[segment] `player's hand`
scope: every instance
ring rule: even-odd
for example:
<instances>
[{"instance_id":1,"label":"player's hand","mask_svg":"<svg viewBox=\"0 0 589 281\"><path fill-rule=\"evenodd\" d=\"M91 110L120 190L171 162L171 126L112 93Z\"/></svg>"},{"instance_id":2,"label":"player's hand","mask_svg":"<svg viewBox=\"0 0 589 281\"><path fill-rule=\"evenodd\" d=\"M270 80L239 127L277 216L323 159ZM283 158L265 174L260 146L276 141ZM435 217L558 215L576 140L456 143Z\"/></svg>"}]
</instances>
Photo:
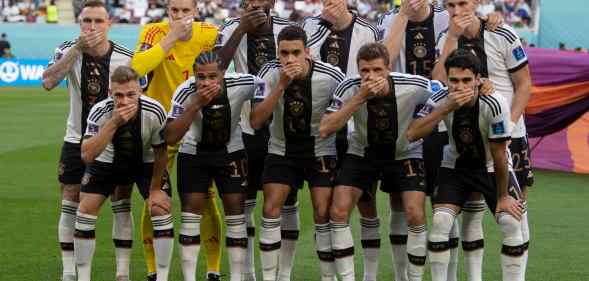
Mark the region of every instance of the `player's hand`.
<instances>
[{"instance_id":1,"label":"player's hand","mask_svg":"<svg viewBox=\"0 0 589 281\"><path fill-rule=\"evenodd\" d=\"M474 22L475 18L475 16L471 14L464 14L462 15L456 15L450 19L448 35L456 39L463 35L467 27Z\"/></svg>"},{"instance_id":2,"label":"player's hand","mask_svg":"<svg viewBox=\"0 0 589 281\"><path fill-rule=\"evenodd\" d=\"M370 99L370 98L383 95L385 91L384 90L386 86L388 86L387 80L379 77L366 76L361 82L360 91L360 97L364 99Z\"/></svg>"},{"instance_id":3,"label":"player's hand","mask_svg":"<svg viewBox=\"0 0 589 281\"><path fill-rule=\"evenodd\" d=\"M86 31L81 33L78 39L78 41L76 45L83 51L81 52L87 52L92 49L96 47L98 44L104 40L105 33L104 32L94 31Z\"/></svg>"},{"instance_id":4,"label":"player's hand","mask_svg":"<svg viewBox=\"0 0 589 281\"><path fill-rule=\"evenodd\" d=\"M161 209L167 213L170 213L171 209L171 201L169 197L163 190L159 189L154 189L156 190L151 190L149 195L148 202L149 209L151 210L156 207Z\"/></svg>"},{"instance_id":5,"label":"player's hand","mask_svg":"<svg viewBox=\"0 0 589 281\"><path fill-rule=\"evenodd\" d=\"M482 18L486 21L486 24L485 29L491 31L495 31L495 29L503 25L504 21L504 20L503 16L499 13L497 13L493 12Z\"/></svg>"},{"instance_id":6,"label":"player's hand","mask_svg":"<svg viewBox=\"0 0 589 281\"><path fill-rule=\"evenodd\" d=\"M337 2L335 1L326 0L325 2L324 0L324 5L323 9L321 13L321 18L329 22L334 25L336 24L338 20L341 16L340 12L340 8Z\"/></svg>"},{"instance_id":7,"label":"player's hand","mask_svg":"<svg viewBox=\"0 0 589 281\"><path fill-rule=\"evenodd\" d=\"M479 93L484 96L490 95L494 93L496 89L495 88L494 83L489 79L481 78L481 84L479 89Z\"/></svg>"},{"instance_id":8,"label":"player's hand","mask_svg":"<svg viewBox=\"0 0 589 281\"><path fill-rule=\"evenodd\" d=\"M195 102L201 105L201 106L205 106L209 104L209 103L221 93L221 88L219 84L213 83L205 86L203 86L197 89L196 97L195 98Z\"/></svg>"},{"instance_id":9,"label":"player's hand","mask_svg":"<svg viewBox=\"0 0 589 281\"><path fill-rule=\"evenodd\" d=\"M416 15L424 6L428 4L429 3L425 0L406 0L401 2L400 13L409 17Z\"/></svg>"},{"instance_id":10,"label":"player's hand","mask_svg":"<svg viewBox=\"0 0 589 281\"><path fill-rule=\"evenodd\" d=\"M471 89L462 89L464 90L454 91L449 93L447 101L447 105L451 111L455 110L461 107L471 101L474 95L474 91Z\"/></svg>"},{"instance_id":11,"label":"player's hand","mask_svg":"<svg viewBox=\"0 0 589 281\"><path fill-rule=\"evenodd\" d=\"M131 104L117 108L114 110L111 118L117 127L121 126L125 124L131 119L134 117L137 112L138 108L138 104Z\"/></svg>"},{"instance_id":12,"label":"player's hand","mask_svg":"<svg viewBox=\"0 0 589 281\"><path fill-rule=\"evenodd\" d=\"M186 16L186 17L176 20L170 20L169 24L170 28L169 36L170 35L175 40L185 37L191 34L192 32L192 26L194 19L192 16Z\"/></svg>"},{"instance_id":13,"label":"player's hand","mask_svg":"<svg viewBox=\"0 0 589 281\"><path fill-rule=\"evenodd\" d=\"M241 18L240 23L238 28L247 33L255 33L257 28L269 21L268 20L268 16L265 11L260 8L247 8L245 14Z\"/></svg>"},{"instance_id":14,"label":"player's hand","mask_svg":"<svg viewBox=\"0 0 589 281\"><path fill-rule=\"evenodd\" d=\"M279 83L284 87L286 87L294 80L299 77L303 74L303 66L297 63L291 63L284 66L280 74L280 79Z\"/></svg>"},{"instance_id":15,"label":"player's hand","mask_svg":"<svg viewBox=\"0 0 589 281\"><path fill-rule=\"evenodd\" d=\"M496 209L495 214L496 216L502 212L505 212L509 214L515 218L519 221L521 220L523 213L523 205L521 201L517 200L510 196L504 196L498 200Z\"/></svg>"}]
</instances>

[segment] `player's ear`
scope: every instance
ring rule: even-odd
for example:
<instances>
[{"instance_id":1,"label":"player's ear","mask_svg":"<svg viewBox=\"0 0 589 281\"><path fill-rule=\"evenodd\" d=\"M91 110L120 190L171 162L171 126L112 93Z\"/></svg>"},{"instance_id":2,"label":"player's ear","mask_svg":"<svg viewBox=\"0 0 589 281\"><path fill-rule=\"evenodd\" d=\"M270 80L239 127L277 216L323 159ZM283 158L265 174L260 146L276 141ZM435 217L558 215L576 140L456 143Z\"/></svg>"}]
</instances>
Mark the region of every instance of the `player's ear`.
<instances>
[{"instance_id":1,"label":"player's ear","mask_svg":"<svg viewBox=\"0 0 589 281\"><path fill-rule=\"evenodd\" d=\"M482 81L480 73L479 75L478 73L475 77L475 86L478 87L482 84Z\"/></svg>"},{"instance_id":2,"label":"player's ear","mask_svg":"<svg viewBox=\"0 0 589 281\"><path fill-rule=\"evenodd\" d=\"M306 47L305 46L304 51L306 58L311 59L310 48Z\"/></svg>"}]
</instances>

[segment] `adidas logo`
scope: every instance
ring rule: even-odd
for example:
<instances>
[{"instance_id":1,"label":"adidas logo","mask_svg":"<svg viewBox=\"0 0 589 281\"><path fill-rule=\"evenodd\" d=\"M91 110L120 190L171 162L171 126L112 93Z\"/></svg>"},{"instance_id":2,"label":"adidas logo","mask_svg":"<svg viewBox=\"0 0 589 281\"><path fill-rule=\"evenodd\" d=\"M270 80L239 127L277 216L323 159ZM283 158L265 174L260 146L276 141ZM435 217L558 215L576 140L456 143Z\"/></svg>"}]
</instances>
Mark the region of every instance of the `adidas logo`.
<instances>
[{"instance_id":1,"label":"adidas logo","mask_svg":"<svg viewBox=\"0 0 589 281\"><path fill-rule=\"evenodd\" d=\"M425 39L423 35L419 32L414 38L416 40L423 40Z\"/></svg>"}]
</instances>

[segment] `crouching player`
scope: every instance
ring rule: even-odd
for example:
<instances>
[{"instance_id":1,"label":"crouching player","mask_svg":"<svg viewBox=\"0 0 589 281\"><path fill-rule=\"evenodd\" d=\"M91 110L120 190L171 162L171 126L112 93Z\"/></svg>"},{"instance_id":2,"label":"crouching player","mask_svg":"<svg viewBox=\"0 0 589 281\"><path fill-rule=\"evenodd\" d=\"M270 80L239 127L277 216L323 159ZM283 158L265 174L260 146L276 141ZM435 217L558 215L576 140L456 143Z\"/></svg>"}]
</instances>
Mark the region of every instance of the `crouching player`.
<instances>
[{"instance_id":1,"label":"crouching player","mask_svg":"<svg viewBox=\"0 0 589 281\"><path fill-rule=\"evenodd\" d=\"M513 172L509 171L509 161L507 147L511 132L509 131L510 111L506 101L502 96L496 93L484 96L479 94L478 88L481 75L481 62L474 54L461 48L452 52L444 64L448 77L448 91L433 95L419 113L420 118L414 121L407 133L408 140L416 140L429 134L442 119L449 131L449 145L445 147L442 165L439 172L439 182L433 194L433 223L428 242L428 253L431 264L433 281L446 281L450 255L448 239L454 219L467 200L470 192L479 192L483 195L488 206L495 215L502 232L503 238L501 261L504 281L514 281L521 280L521 270L524 247L520 220L523 213L523 205L521 199L521 193Z\"/></svg>"},{"instance_id":2,"label":"crouching player","mask_svg":"<svg viewBox=\"0 0 589 281\"><path fill-rule=\"evenodd\" d=\"M130 188L135 182L144 195L148 197L154 228L154 242L158 274L158 280L167 280L173 244L172 218L170 213L171 201L165 191L169 189L164 180L167 161L166 148L162 133L165 123L165 111L157 101L142 95L138 74L128 66L119 66L111 77L111 96L95 105L88 116L86 133L81 149L81 156L87 167L83 178L80 197L81 201L77 213L74 238L75 259L78 270L78 281L90 281L91 265L95 247L95 230L98 211L108 196L130 197ZM125 194L112 195L116 186L127 186ZM132 235L128 235L127 243L131 243Z\"/></svg>"}]
</instances>

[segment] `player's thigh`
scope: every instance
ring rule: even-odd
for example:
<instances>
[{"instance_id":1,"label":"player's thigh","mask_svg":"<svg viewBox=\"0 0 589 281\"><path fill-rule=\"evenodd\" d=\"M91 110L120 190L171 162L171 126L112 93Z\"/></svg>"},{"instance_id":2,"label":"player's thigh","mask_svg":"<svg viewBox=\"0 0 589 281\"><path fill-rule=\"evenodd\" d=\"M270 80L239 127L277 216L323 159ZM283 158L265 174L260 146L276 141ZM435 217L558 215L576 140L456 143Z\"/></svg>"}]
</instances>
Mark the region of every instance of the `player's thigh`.
<instances>
[{"instance_id":1,"label":"player's thigh","mask_svg":"<svg viewBox=\"0 0 589 281\"><path fill-rule=\"evenodd\" d=\"M183 193L202 193L207 197L213 176L211 170L213 169L207 165L206 161L202 159L198 156L184 153L178 153L177 174L178 177L177 182L177 189L180 196L182 206L187 205L183 201Z\"/></svg>"},{"instance_id":2,"label":"player's thigh","mask_svg":"<svg viewBox=\"0 0 589 281\"><path fill-rule=\"evenodd\" d=\"M132 184L129 184L125 185L118 185L111 196L111 201L114 202L125 199L129 199L131 198L133 185Z\"/></svg>"},{"instance_id":3,"label":"player's thigh","mask_svg":"<svg viewBox=\"0 0 589 281\"><path fill-rule=\"evenodd\" d=\"M282 156L272 154L268 154L265 161L263 175L264 205L264 217L277 217L280 215L280 211L286 200L289 192L300 185L301 181L301 167L297 167L297 164L295 160Z\"/></svg>"},{"instance_id":4,"label":"player's thigh","mask_svg":"<svg viewBox=\"0 0 589 281\"><path fill-rule=\"evenodd\" d=\"M426 194L422 191L404 191L402 195L403 208L405 212L406 220L409 225L420 225L425 224L425 200Z\"/></svg>"},{"instance_id":5,"label":"player's thigh","mask_svg":"<svg viewBox=\"0 0 589 281\"><path fill-rule=\"evenodd\" d=\"M80 213L92 215L96 216L102 205L106 199L105 195L98 193L92 193L80 192L80 203L78 207L78 210Z\"/></svg>"},{"instance_id":6,"label":"player's thigh","mask_svg":"<svg viewBox=\"0 0 589 281\"><path fill-rule=\"evenodd\" d=\"M354 155L349 154L345 155L340 164L341 165L336 177L334 192L334 200L333 204L338 204L339 200L335 199L335 195L341 187L353 187L358 190L352 190L352 193L357 193L359 190L360 197L354 200L356 203L360 212L363 217L373 217L377 216L375 199L376 197L376 186L379 177L379 173L378 167L374 167L368 159Z\"/></svg>"},{"instance_id":7,"label":"player's thigh","mask_svg":"<svg viewBox=\"0 0 589 281\"><path fill-rule=\"evenodd\" d=\"M181 207L181 211L184 212L196 214L202 214L202 207L205 203L206 198L208 194L201 192L186 192L180 193Z\"/></svg>"},{"instance_id":8,"label":"player's thigh","mask_svg":"<svg viewBox=\"0 0 589 281\"><path fill-rule=\"evenodd\" d=\"M434 207L438 205L447 205L462 206L467 201L468 197L473 191L478 191L473 188L472 183L468 179L469 175L455 171L457 170L446 168L440 168L439 173L439 181L432 195L432 204Z\"/></svg>"}]
</instances>

